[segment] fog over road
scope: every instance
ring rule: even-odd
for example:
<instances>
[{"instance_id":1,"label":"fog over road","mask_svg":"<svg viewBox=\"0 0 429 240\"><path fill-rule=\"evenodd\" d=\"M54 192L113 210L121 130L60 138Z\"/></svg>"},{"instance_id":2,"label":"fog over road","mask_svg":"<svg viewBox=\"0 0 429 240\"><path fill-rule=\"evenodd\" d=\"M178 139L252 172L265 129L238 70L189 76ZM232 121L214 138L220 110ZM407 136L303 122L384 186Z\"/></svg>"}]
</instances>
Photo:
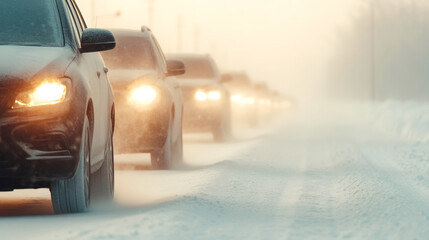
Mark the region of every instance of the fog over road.
<instances>
[{"instance_id":1,"label":"fog over road","mask_svg":"<svg viewBox=\"0 0 429 240\"><path fill-rule=\"evenodd\" d=\"M116 155L118 168L116 177L116 205L108 211L96 211L84 214L54 216L50 205L49 192L45 190L28 190L0 194L0 230L3 239L130 239L373 239L425 239L429 234L429 150L424 127L429 119L425 106L416 104L391 103L370 107L360 104L353 106L329 108L325 111L296 111L285 116L282 123L269 129L248 131L238 135L236 140L221 144L212 143L206 135L187 135L185 143L185 164L170 171L147 171L149 162L146 155Z\"/></svg>"}]
</instances>

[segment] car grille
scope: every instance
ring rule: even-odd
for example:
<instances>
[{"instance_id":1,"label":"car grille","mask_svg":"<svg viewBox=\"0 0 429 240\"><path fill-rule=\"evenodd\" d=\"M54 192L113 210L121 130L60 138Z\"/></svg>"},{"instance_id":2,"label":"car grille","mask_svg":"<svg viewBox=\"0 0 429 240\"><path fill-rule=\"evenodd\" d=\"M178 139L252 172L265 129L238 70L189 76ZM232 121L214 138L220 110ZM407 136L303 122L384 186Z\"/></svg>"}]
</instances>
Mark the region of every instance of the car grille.
<instances>
[{"instance_id":1,"label":"car grille","mask_svg":"<svg viewBox=\"0 0 429 240\"><path fill-rule=\"evenodd\" d=\"M0 169L8 168L12 167L12 161L13 157L11 154L9 149L7 149L7 147L2 144L0 144Z\"/></svg>"},{"instance_id":2,"label":"car grille","mask_svg":"<svg viewBox=\"0 0 429 240\"><path fill-rule=\"evenodd\" d=\"M11 96L10 92L6 89L0 89L0 114L4 113L4 112L12 107L13 101L14 100Z\"/></svg>"}]
</instances>

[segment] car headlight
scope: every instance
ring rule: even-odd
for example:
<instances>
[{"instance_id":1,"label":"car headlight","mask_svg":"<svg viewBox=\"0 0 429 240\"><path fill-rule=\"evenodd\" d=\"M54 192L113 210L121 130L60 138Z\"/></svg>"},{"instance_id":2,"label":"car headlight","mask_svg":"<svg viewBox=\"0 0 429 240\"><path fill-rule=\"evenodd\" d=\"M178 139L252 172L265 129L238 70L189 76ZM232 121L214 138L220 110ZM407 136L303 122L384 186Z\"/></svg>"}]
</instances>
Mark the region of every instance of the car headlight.
<instances>
[{"instance_id":1,"label":"car headlight","mask_svg":"<svg viewBox=\"0 0 429 240\"><path fill-rule=\"evenodd\" d=\"M206 101L208 100L217 101L221 99L221 92L216 90L214 90L207 92L200 90L195 93L195 100L200 101Z\"/></svg>"},{"instance_id":2,"label":"car headlight","mask_svg":"<svg viewBox=\"0 0 429 240\"><path fill-rule=\"evenodd\" d=\"M51 80L45 80L38 86L35 89L18 94L15 100L15 102L12 108L15 109L19 108L40 106L47 105L51 105L59 103L65 100L67 92L67 85L69 85L69 79L53 79Z\"/></svg>"},{"instance_id":3,"label":"car headlight","mask_svg":"<svg viewBox=\"0 0 429 240\"><path fill-rule=\"evenodd\" d=\"M221 93L219 91L215 90L213 91L209 91L207 95L208 95L208 99L211 100L220 100L221 96Z\"/></svg>"},{"instance_id":4,"label":"car headlight","mask_svg":"<svg viewBox=\"0 0 429 240\"><path fill-rule=\"evenodd\" d=\"M129 102L133 104L146 106L152 104L156 101L158 96L158 92L156 88L152 86L148 85L142 85L144 86L134 87L131 91L129 97Z\"/></svg>"},{"instance_id":5,"label":"car headlight","mask_svg":"<svg viewBox=\"0 0 429 240\"><path fill-rule=\"evenodd\" d=\"M244 97L240 94L236 94L236 95L231 96L231 101L234 102L240 102L243 98Z\"/></svg>"},{"instance_id":6,"label":"car headlight","mask_svg":"<svg viewBox=\"0 0 429 240\"><path fill-rule=\"evenodd\" d=\"M242 102L243 104L254 105L256 102L255 98L251 97L249 97L242 100Z\"/></svg>"},{"instance_id":7,"label":"car headlight","mask_svg":"<svg viewBox=\"0 0 429 240\"><path fill-rule=\"evenodd\" d=\"M271 100L267 99L259 99L258 102L258 104L263 105L271 105Z\"/></svg>"},{"instance_id":8,"label":"car headlight","mask_svg":"<svg viewBox=\"0 0 429 240\"><path fill-rule=\"evenodd\" d=\"M197 91L195 94L195 99L198 101L206 101L208 98L207 94L205 92L201 91Z\"/></svg>"}]
</instances>

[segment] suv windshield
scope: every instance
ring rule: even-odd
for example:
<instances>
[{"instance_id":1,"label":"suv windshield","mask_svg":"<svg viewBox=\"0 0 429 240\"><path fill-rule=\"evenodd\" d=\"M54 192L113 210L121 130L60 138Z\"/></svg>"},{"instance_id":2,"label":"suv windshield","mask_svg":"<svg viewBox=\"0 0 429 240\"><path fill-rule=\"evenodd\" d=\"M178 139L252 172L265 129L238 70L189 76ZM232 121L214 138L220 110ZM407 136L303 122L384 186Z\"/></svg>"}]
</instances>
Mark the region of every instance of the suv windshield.
<instances>
[{"instance_id":1,"label":"suv windshield","mask_svg":"<svg viewBox=\"0 0 429 240\"><path fill-rule=\"evenodd\" d=\"M146 69L150 70L155 69L155 65L154 60L151 49L152 49L149 41L144 41L147 39L140 37L120 37L116 36L116 45L115 49L110 51L102 52L102 55L107 67L115 69Z\"/></svg>"},{"instance_id":2,"label":"suv windshield","mask_svg":"<svg viewBox=\"0 0 429 240\"><path fill-rule=\"evenodd\" d=\"M194 58L196 59L190 58L186 59L185 57L185 59L181 59L184 63L186 68L186 72L184 75L176 76L180 79L199 79L214 78L215 76L213 68L209 61L206 59Z\"/></svg>"},{"instance_id":3,"label":"suv windshield","mask_svg":"<svg viewBox=\"0 0 429 240\"><path fill-rule=\"evenodd\" d=\"M0 45L17 45L40 46L63 46L63 41L62 32L60 27L58 11L54 0L0 0Z\"/></svg>"}]
</instances>

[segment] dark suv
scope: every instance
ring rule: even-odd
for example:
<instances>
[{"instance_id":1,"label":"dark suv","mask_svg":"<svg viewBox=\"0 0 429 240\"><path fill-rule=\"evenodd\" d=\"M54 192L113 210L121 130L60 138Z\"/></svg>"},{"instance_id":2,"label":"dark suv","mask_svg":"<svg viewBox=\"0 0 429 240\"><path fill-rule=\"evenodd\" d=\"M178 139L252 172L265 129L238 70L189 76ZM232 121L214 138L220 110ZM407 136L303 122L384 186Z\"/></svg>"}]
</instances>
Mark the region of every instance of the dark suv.
<instances>
[{"instance_id":1,"label":"dark suv","mask_svg":"<svg viewBox=\"0 0 429 240\"><path fill-rule=\"evenodd\" d=\"M25 188L50 188L53 206L56 213L85 212L93 199L111 199L113 195L114 176L113 171L113 147L112 138L114 127L114 108L113 95L99 51L115 48L115 40L110 31L87 28L78 8L73 0L1 0L0 5L0 89L0 190L6 191Z\"/></svg>"},{"instance_id":2,"label":"dark suv","mask_svg":"<svg viewBox=\"0 0 429 240\"><path fill-rule=\"evenodd\" d=\"M174 76L183 74L185 70L183 62L172 60L166 60L163 53L152 32L146 27L142 27L141 31L127 30L112 30L117 41L117 46L115 50L102 53L107 66L111 69L110 76L115 96L118 119L116 133L114 140L116 149L121 152L142 152L151 153L152 167L156 169L167 169L173 161L178 162L182 161L183 155L182 124L182 112L183 112L181 91L178 82Z\"/></svg>"}]
</instances>

